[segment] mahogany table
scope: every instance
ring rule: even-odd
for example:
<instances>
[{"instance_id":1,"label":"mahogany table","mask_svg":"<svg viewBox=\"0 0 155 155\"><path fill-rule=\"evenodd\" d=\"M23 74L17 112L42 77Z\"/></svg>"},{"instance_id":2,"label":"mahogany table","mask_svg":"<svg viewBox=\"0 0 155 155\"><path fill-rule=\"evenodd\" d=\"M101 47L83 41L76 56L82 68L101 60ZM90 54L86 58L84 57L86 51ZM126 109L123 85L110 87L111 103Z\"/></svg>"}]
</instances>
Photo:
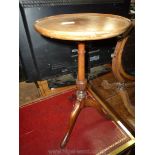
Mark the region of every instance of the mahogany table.
<instances>
[{"instance_id":1,"label":"mahogany table","mask_svg":"<svg viewBox=\"0 0 155 155\"><path fill-rule=\"evenodd\" d=\"M74 126L77 118L81 110L85 107L91 106L97 109L99 113L103 114L104 112L102 106L94 101L91 97L89 92L86 88L87 84L87 80L85 78L85 45L86 41L92 40L96 40L105 39L117 36L123 34L130 27L131 23L132 22L128 19L117 15L108 14L90 13L82 13L78 14L67 14L52 16L37 20L34 25L36 30L41 34L45 36L53 39L57 39L75 41L78 43L78 75L76 83L77 87L76 97L76 101L73 109L70 116L69 124L68 129L61 144L62 149L66 145L68 141Z\"/></svg>"}]
</instances>

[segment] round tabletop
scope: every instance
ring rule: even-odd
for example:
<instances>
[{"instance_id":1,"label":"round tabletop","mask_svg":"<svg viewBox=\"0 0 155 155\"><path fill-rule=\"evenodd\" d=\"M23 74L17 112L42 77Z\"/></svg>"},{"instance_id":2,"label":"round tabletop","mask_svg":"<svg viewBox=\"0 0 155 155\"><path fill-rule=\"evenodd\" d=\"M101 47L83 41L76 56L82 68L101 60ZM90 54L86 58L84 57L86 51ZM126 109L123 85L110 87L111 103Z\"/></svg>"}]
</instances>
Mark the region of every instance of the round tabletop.
<instances>
[{"instance_id":1,"label":"round tabletop","mask_svg":"<svg viewBox=\"0 0 155 155\"><path fill-rule=\"evenodd\" d=\"M130 20L124 17L116 15L109 14L89 13L81 13L77 14L65 14L52 16L40 19L36 21L34 25L36 30L43 35L47 37L64 40L82 41L93 40L105 39L117 36L123 33L129 28L131 24Z\"/></svg>"}]
</instances>

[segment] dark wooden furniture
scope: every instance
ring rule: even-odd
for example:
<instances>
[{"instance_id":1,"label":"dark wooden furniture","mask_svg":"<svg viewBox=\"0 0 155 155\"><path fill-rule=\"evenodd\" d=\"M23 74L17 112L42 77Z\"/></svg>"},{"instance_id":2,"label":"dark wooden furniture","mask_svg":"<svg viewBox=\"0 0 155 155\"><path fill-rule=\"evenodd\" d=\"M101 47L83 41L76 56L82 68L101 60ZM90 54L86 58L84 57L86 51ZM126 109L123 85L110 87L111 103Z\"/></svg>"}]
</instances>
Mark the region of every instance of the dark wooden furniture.
<instances>
[{"instance_id":1,"label":"dark wooden furniture","mask_svg":"<svg viewBox=\"0 0 155 155\"><path fill-rule=\"evenodd\" d=\"M132 22L128 19L120 16L108 14L86 13L83 13L79 14L68 14L52 16L41 19L36 21L34 26L37 31L44 36L56 39L75 41L77 42L78 50L78 75L76 85L77 83L76 101L72 112L71 112L68 129L66 134L61 144L62 149L66 145L68 141L77 118L81 110L85 107L91 106L92 107L96 108L101 114L106 113L103 109L101 105L97 103L92 99L91 95L88 90L87 92L86 85L87 87L87 81L85 78L85 45L86 41L93 40L105 39L117 36L123 33L130 27L131 23ZM62 52L62 57L63 55L63 50Z\"/></svg>"},{"instance_id":2,"label":"dark wooden furniture","mask_svg":"<svg viewBox=\"0 0 155 155\"><path fill-rule=\"evenodd\" d=\"M132 104L128 94L127 89L129 87L134 87L135 83L134 82L134 75L132 75L126 72L123 65L123 53L126 52L125 50L126 44L127 44L129 39L130 39L131 31L133 31L134 27L134 24L132 24L130 28L123 37L119 40L118 41L113 55L112 62L112 71L114 75L117 80L118 81L114 83L110 83L106 80L105 79L102 83L102 86L106 89L115 89L118 93L120 96L122 100L124 105L129 113L133 116L135 115L135 108L133 102ZM128 51L129 52L133 52L129 54L131 54L135 51ZM131 48L131 50L135 50L133 49ZM134 35L134 34L135 33L131 34ZM133 38L133 37L131 38L132 40Z\"/></svg>"},{"instance_id":3,"label":"dark wooden furniture","mask_svg":"<svg viewBox=\"0 0 155 155\"><path fill-rule=\"evenodd\" d=\"M135 108L131 102L127 91L126 88L127 87L133 87L135 83L134 82L134 76L127 73L124 69L122 61L123 54L124 48L127 43L129 36L129 34L126 35L126 36L117 43L114 55L115 55L112 60L112 70L114 75L118 81L121 86L119 90L118 91L118 92L121 97L124 104L124 105L130 114L133 116L135 115ZM116 67L117 65L117 69Z\"/></svg>"}]
</instances>

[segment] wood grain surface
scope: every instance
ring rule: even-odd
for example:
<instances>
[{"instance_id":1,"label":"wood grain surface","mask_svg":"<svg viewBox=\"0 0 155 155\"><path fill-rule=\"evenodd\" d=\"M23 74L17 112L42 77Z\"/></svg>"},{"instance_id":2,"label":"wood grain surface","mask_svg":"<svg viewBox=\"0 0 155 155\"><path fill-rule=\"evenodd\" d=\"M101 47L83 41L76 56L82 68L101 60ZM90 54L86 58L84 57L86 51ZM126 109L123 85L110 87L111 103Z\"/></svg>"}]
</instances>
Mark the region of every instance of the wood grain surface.
<instances>
[{"instance_id":1,"label":"wood grain surface","mask_svg":"<svg viewBox=\"0 0 155 155\"><path fill-rule=\"evenodd\" d=\"M117 36L123 33L128 29L131 24L131 21L127 18L116 15L109 14L89 13L81 13L79 14L65 14L52 16L40 19L35 22L34 26L37 31L43 35L47 37L54 38L56 39L80 41L93 40L105 39Z\"/></svg>"}]
</instances>

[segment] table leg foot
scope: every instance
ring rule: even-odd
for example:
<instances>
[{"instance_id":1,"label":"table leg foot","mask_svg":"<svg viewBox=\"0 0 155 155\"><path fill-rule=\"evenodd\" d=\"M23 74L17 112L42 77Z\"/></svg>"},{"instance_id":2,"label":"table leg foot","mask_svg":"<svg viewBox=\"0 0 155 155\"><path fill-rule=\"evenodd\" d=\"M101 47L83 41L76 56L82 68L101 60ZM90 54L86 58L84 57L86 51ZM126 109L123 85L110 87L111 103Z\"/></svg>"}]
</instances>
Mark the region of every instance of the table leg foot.
<instances>
[{"instance_id":1,"label":"table leg foot","mask_svg":"<svg viewBox=\"0 0 155 155\"><path fill-rule=\"evenodd\" d=\"M79 101L77 100L74 106L74 108L71 113L70 117L69 124L66 135L64 137L61 143L60 147L63 148L64 148L69 140L71 134L76 121L81 109L81 107L83 103L83 101Z\"/></svg>"}]
</instances>

